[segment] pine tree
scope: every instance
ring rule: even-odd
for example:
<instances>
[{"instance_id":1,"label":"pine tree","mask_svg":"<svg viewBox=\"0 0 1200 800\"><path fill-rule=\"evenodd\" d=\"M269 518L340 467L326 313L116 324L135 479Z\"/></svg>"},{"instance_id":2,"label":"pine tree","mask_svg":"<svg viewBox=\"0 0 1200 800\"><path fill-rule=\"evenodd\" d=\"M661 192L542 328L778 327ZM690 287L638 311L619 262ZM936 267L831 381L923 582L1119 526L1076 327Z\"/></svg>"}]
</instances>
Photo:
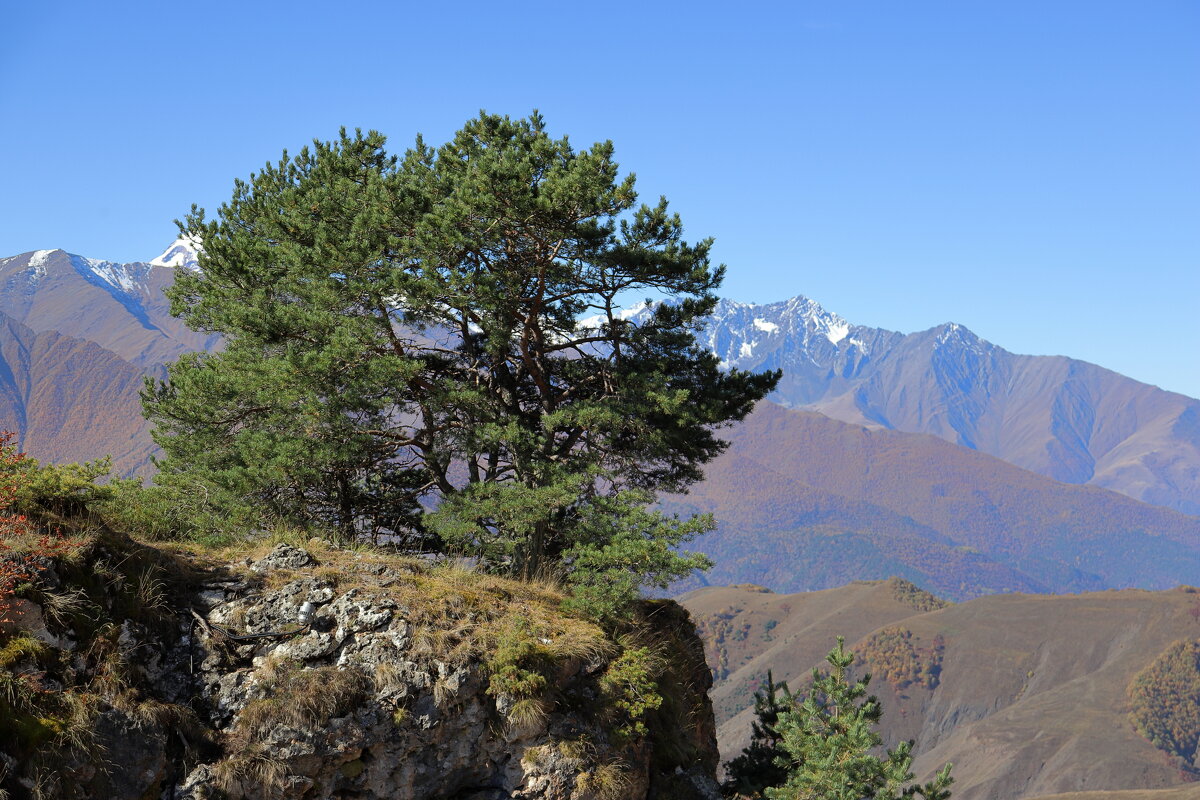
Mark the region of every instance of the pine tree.
<instances>
[{"instance_id":1,"label":"pine tree","mask_svg":"<svg viewBox=\"0 0 1200 800\"><path fill-rule=\"evenodd\" d=\"M143 394L168 477L210 482L256 503L336 526L348 536L376 533L435 540L436 546L477 557L490 568L527 577L555 571L592 590L599 607L620 605L644 583L662 584L708 562L673 549L711 523L663 516L646 509L656 492L684 490L725 446L714 429L744 417L780 376L723 370L694 340L701 318L713 308L725 268L710 263L711 239L689 244L665 200L639 207L632 174L621 179L610 141L577 152L566 139L552 139L537 113L521 121L482 113L437 150L420 140L400 158L386 154L382 135L357 133L305 149L236 184L233 197L211 221L195 208L180 229L201 242L200 272L181 274L171 292L172 310L194 328L224 336L223 352L185 356ZM661 300L634 323L621 308L637 299Z\"/></svg>"},{"instance_id":2,"label":"pine tree","mask_svg":"<svg viewBox=\"0 0 1200 800\"><path fill-rule=\"evenodd\" d=\"M883 712L876 697L866 695L870 676L851 683L846 672L854 660L853 654L844 650L844 638L838 637L836 646L827 656L829 672L814 670L812 683L802 702L779 715L777 728L785 755L779 762L789 770L783 785L765 790L767 800L896 800L903 797L920 797L926 800L948 800L952 765L948 764L929 783L911 786L912 742L903 742L883 757L875 754L883 740L874 729Z\"/></svg>"},{"instance_id":3,"label":"pine tree","mask_svg":"<svg viewBox=\"0 0 1200 800\"><path fill-rule=\"evenodd\" d=\"M780 714L791 710L796 700L786 682L774 683L772 671L768 671L766 686L755 693L755 717L750 744L736 757L726 764L726 781L721 787L726 797L759 797L766 788L778 786L786 780L789 770L782 764L787 754L781 747L782 737L777 728Z\"/></svg>"}]
</instances>

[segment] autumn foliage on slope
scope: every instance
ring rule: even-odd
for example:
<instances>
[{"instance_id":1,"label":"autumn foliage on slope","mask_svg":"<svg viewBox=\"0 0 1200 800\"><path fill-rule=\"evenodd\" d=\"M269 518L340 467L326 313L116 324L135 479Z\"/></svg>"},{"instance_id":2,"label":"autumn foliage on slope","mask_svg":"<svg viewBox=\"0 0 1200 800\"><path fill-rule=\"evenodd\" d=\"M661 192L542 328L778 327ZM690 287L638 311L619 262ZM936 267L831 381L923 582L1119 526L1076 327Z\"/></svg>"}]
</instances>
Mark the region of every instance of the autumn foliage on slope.
<instances>
[{"instance_id":1,"label":"autumn foliage on slope","mask_svg":"<svg viewBox=\"0 0 1200 800\"><path fill-rule=\"evenodd\" d=\"M12 624L19 615L17 595L22 586L32 581L38 571L43 569L41 561L63 555L77 543L52 533L38 533L27 517L13 510L19 492L28 481L28 473L22 469L27 457L15 445L16 434L4 430L0 435L0 625Z\"/></svg>"},{"instance_id":2,"label":"autumn foliage on slope","mask_svg":"<svg viewBox=\"0 0 1200 800\"><path fill-rule=\"evenodd\" d=\"M16 469L24 458L24 454L17 451L13 443L16 436L10 432L2 432L0 436L0 472L3 476L0 480L0 625L12 622L15 591L19 585L30 580L37 568L34 555L30 553L10 554L14 547L13 539L27 535L31 529L26 518L10 511L20 486Z\"/></svg>"}]
</instances>

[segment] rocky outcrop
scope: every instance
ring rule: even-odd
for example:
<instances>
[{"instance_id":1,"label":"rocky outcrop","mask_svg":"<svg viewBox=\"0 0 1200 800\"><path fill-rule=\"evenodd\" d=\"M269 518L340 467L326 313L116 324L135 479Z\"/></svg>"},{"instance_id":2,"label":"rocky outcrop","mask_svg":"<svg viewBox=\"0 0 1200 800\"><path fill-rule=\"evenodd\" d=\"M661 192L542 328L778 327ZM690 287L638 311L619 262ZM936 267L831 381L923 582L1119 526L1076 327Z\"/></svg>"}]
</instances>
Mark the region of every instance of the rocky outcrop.
<instances>
[{"instance_id":1,"label":"rocky outcrop","mask_svg":"<svg viewBox=\"0 0 1200 800\"><path fill-rule=\"evenodd\" d=\"M164 798L199 800L213 798L418 798L454 800L599 800L603 798L717 798L715 725L706 693L712 682L688 613L670 601L650 603L619 644L585 621L561 616L553 591L404 559L319 546L316 552L283 544L261 558L206 572L201 584L191 586L167 636L131 619L114 636L136 672L143 703L108 707L94 719L93 744L104 750L108 771L91 766L84 746L57 789L63 797ZM3 788L29 789L34 779L13 756ZM655 702L638 705L629 699L647 687ZM656 680L644 684L643 666ZM160 712L146 713L145 701Z\"/></svg>"}]
</instances>

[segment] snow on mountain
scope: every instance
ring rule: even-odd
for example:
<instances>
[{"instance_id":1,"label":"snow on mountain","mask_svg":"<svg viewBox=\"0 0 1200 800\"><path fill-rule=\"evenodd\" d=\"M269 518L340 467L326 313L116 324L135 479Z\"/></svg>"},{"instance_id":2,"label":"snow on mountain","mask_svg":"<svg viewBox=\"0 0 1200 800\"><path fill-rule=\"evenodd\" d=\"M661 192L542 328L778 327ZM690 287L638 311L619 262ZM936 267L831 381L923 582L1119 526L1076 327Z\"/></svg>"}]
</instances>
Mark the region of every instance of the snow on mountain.
<instances>
[{"instance_id":1,"label":"snow on mountain","mask_svg":"<svg viewBox=\"0 0 1200 800\"><path fill-rule=\"evenodd\" d=\"M134 295L141 290L150 267L143 263L124 264L70 254L58 249L32 251L23 270L29 285L34 288L49 275L57 259L65 258L76 272L87 281L107 289ZM15 260L10 257L3 262Z\"/></svg>"},{"instance_id":2,"label":"snow on mountain","mask_svg":"<svg viewBox=\"0 0 1200 800\"><path fill-rule=\"evenodd\" d=\"M36 282L45 276L47 269L47 263L49 256L55 251L51 250L38 250L33 253L28 263L28 267L31 282Z\"/></svg>"},{"instance_id":3,"label":"snow on mountain","mask_svg":"<svg viewBox=\"0 0 1200 800\"><path fill-rule=\"evenodd\" d=\"M826 311L817 303L801 295L784 301L763 305L720 299L699 338L700 342L719 357L722 368L756 369L783 365L768 363L774 354L781 358L801 357L808 362L826 364L840 352L854 351L863 356L870 350L864 339L850 334L858 329L836 314ZM652 313L655 304L641 302L614 313L615 318L641 324ZM597 328L607 319L602 315L593 315L578 320L580 329Z\"/></svg>"},{"instance_id":4,"label":"snow on mountain","mask_svg":"<svg viewBox=\"0 0 1200 800\"><path fill-rule=\"evenodd\" d=\"M935 330L939 331L935 343L935 349L949 348L954 351L964 351L979 355L994 347L991 343L981 339L967 328L957 323L948 323Z\"/></svg>"},{"instance_id":5,"label":"snow on mountain","mask_svg":"<svg viewBox=\"0 0 1200 800\"><path fill-rule=\"evenodd\" d=\"M1200 514L1200 401L1160 390L1090 364L1064 357L1019 356L987 341L960 324L948 323L910 334L852 324L806 297L762 305L720 299L697 340L718 357L722 369L782 370L782 379L769 399L788 408L810 410L853 424L933 435L1064 482L1096 485L1190 514ZM652 309L643 306L620 314L638 325Z\"/></svg>"},{"instance_id":6,"label":"snow on mountain","mask_svg":"<svg viewBox=\"0 0 1200 800\"><path fill-rule=\"evenodd\" d=\"M47 277L56 259L65 258L76 272L88 282L108 290L129 295L137 295L145 291L152 267L175 267L196 268L196 251L187 240L179 239L157 258L149 262L122 263L76 255L57 249L36 250L30 253L23 270L29 284L34 287ZM5 264L19 257L11 257L0 260L0 264Z\"/></svg>"},{"instance_id":7,"label":"snow on mountain","mask_svg":"<svg viewBox=\"0 0 1200 800\"><path fill-rule=\"evenodd\" d=\"M207 349L214 337L192 331L181 321L171 316L164 290L175 280L175 270L143 261L122 263L77 255L58 249L40 250L0 259L0 312L39 333L54 332L76 339L91 341L136 366L155 370L187 350Z\"/></svg>"},{"instance_id":8,"label":"snow on mountain","mask_svg":"<svg viewBox=\"0 0 1200 800\"><path fill-rule=\"evenodd\" d=\"M172 242L164 252L149 262L151 266L174 268L181 267L194 270L198 268L198 253L199 249L197 241L190 237L181 237Z\"/></svg>"},{"instance_id":9,"label":"snow on mountain","mask_svg":"<svg viewBox=\"0 0 1200 800\"><path fill-rule=\"evenodd\" d=\"M719 301L701 338L702 342L719 357L723 368L757 369L765 366L786 367L786 362L800 360L827 367L840 355L853 351L858 358L870 352L865 338L851 335L859 328L806 297L798 296L787 300L765 305L749 304L723 299Z\"/></svg>"},{"instance_id":10,"label":"snow on mountain","mask_svg":"<svg viewBox=\"0 0 1200 800\"><path fill-rule=\"evenodd\" d=\"M625 321L632 321L635 325L639 325L647 319L652 312L654 307L653 303L643 301L626 308L615 310L614 318ZM603 314L596 314L581 318L576 321L577 328L581 330L592 329L599 329L601 325L607 322L607 317Z\"/></svg>"},{"instance_id":11,"label":"snow on mountain","mask_svg":"<svg viewBox=\"0 0 1200 800\"><path fill-rule=\"evenodd\" d=\"M770 399L786 407L814 411L855 425L931 434L1061 481L1092 484L1191 514L1200 514L1200 400L1165 392L1092 365L1062 357L1019 356L983 340L963 326L949 323L911 335L854 324L800 296L764 305L720 300L699 333L698 343L714 353L723 369L780 370L783 376ZM142 369L157 369L183 352L217 347L217 337L193 331L172 315L163 291L174 281L176 267L196 269L195 243L176 240L155 260L125 264L73 255L60 250L41 250L0 259L0 312L39 333L52 332L93 342ZM656 305L640 303L614 313L614 317L642 325ZM607 318L595 315L577 322L580 328L597 327Z\"/></svg>"},{"instance_id":12,"label":"snow on mountain","mask_svg":"<svg viewBox=\"0 0 1200 800\"><path fill-rule=\"evenodd\" d=\"M89 258L68 253L71 264L80 275L93 282L98 279L113 289L131 295L143 292L150 267L147 263L140 262L125 264Z\"/></svg>"}]
</instances>

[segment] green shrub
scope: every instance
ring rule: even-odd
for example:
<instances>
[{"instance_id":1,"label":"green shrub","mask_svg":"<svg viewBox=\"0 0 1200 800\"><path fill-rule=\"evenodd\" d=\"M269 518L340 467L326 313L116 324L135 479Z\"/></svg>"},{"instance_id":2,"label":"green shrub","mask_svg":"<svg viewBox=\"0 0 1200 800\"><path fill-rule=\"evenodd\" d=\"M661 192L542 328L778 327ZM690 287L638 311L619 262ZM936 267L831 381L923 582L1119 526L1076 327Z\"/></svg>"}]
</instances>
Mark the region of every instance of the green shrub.
<instances>
[{"instance_id":1,"label":"green shrub","mask_svg":"<svg viewBox=\"0 0 1200 800\"><path fill-rule=\"evenodd\" d=\"M20 489L16 492L15 507L26 512L48 511L63 516L80 514L92 505L108 498L112 491L110 485L101 485L96 482L108 476L111 470L111 459L108 457L80 464L40 464L36 459L25 457L15 464L7 467L8 471L17 471L21 474Z\"/></svg>"},{"instance_id":2,"label":"green shrub","mask_svg":"<svg viewBox=\"0 0 1200 800\"><path fill-rule=\"evenodd\" d=\"M261 515L256 515L249 507L218 488L197 482L190 483L174 482L144 486L140 479L118 479L111 482L109 494L96 507L103 519L117 529L146 540L187 540L215 546L229 543L246 532L261 528Z\"/></svg>"},{"instance_id":3,"label":"green shrub","mask_svg":"<svg viewBox=\"0 0 1200 800\"><path fill-rule=\"evenodd\" d=\"M189 540L214 545L227 544L242 533L263 527L263 515L226 491L212 485L194 481L186 482L177 476L161 475L157 484L145 487L141 479L109 478L112 460L108 457L79 464L41 464L33 458L24 457L9 464L0 464L0 477L17 478L14 505L19 510L29 514L48 512L64 517L76 517L93 511L115 529L147 540Z\"/></svg>"},{"instance_id":4,"label":"green shrub","mask_svg":"<svg viewBox=\"0 0 1200 800\"><path fill-rule=\"evenodd\" d=\"M656 680L663 669L661 661L649 647L635 647L626 649L608 668L601 679L600 684L608 705L617 710L618 720L614 730L620 739L631 739L644 737L649 732L644 720L648 714L662 706L663 700Z\"/></svg>"},{"instance_id":5,"label":"green shrub","mask_svg":"<svg viewBox=\"0 0 1200 800\"><path fill-rule=\"evenodd\" d=\"M566 582L571 595L564 601L564 609L612 628L627 620L645 588L665 589L673 582L713 565L706 555L679 550L680 546L713 529L714 523L710 515L700 515L686 519L668 515L650 508L650 497L644 493L629 491L611 497L594 499L585 515L579 530L580 537L563 555Z\"/></svg>"},{"instance_id":6,"label":"green shrub","mask_svg":"<svg viewBox=\"0 0 1200 800\"><path fill-rule=\"evenodd\" d=\"M786 779L781 785L765 789L764 794L770 800L810 800L814 798L864 799L869 798L888 799L921 797L925 800L948 800L952 782L951 765L947 764L926 784L912 784L912 741L902 742L882 754L883 738L875 729L882 715L882 709L877 698L867 694L869 675L858 681L851 681L848 670L854 660L854 654L844 649L844 640L838 636L836 648L827 655L828 671L814 669L812 681L805 691L792 697L791 708L779 711L774 727L779 747L785 754L776 763L789 769Z\"/></svg>"},{"instance_id":7,"label":"green shrub","mask_svg":"<svg viewBox=\"0 0 1200 800\"><path fill-rule=\"evenodd\" d=\"M503 696L516 700L538 697L545 689L548 682L546 677L553 664L553 656L549 649L540 639L527 618L515 615L501 630L495 648L488 661L488 669L490 676L488 693L494 696Z\"/></svg>"}]
</instances>

